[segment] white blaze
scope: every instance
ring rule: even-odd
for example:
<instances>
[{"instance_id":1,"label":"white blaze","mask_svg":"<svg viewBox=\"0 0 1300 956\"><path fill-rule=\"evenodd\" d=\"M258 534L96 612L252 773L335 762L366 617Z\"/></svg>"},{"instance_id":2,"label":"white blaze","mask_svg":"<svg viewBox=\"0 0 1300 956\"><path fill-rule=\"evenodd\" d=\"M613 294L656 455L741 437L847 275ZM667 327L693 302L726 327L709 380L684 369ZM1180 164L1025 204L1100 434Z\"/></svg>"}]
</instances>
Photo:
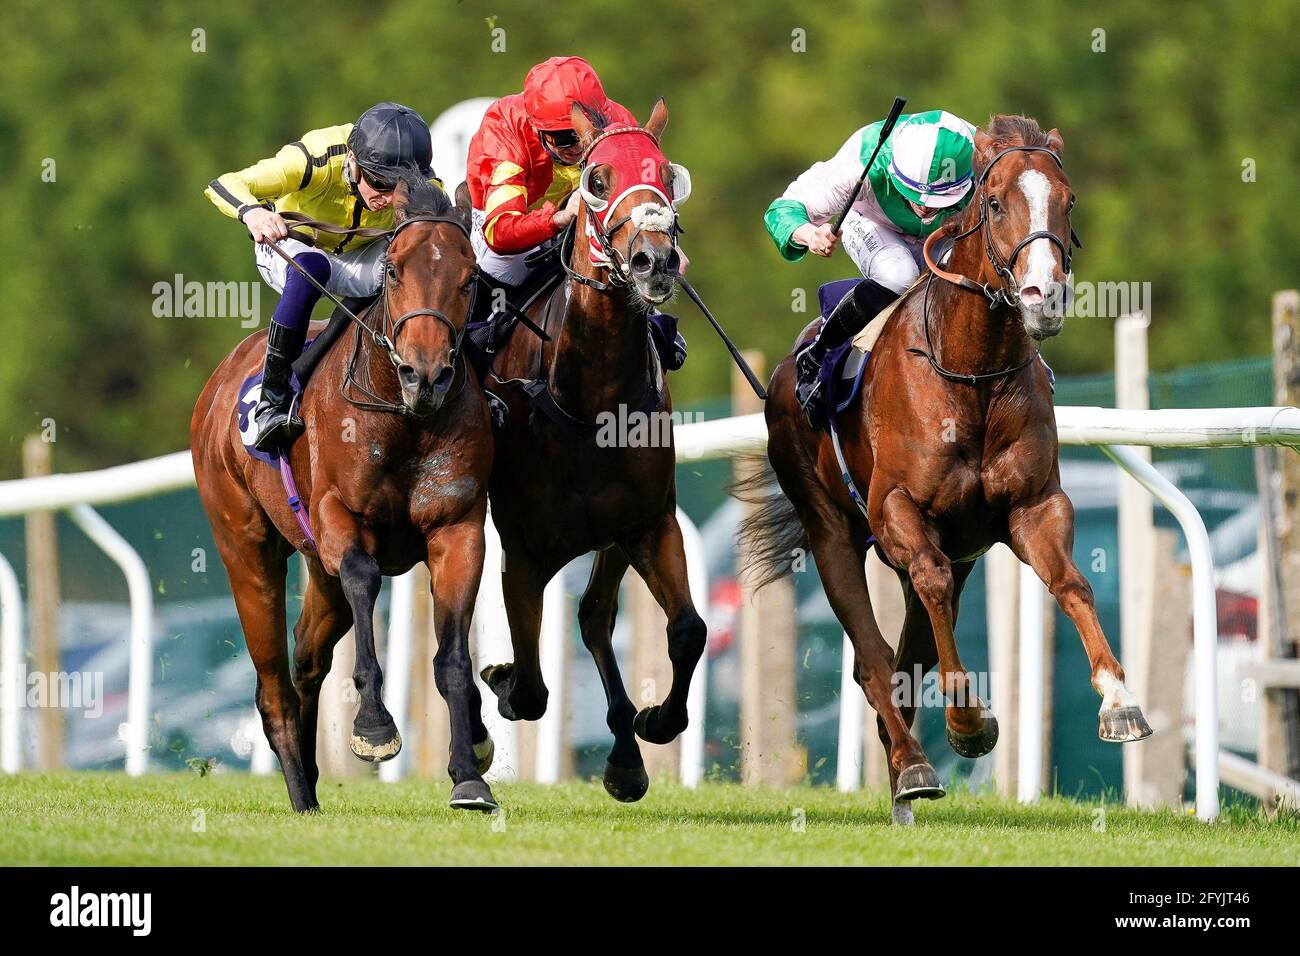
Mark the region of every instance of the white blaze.
<instances>
[{"instance_id":1,"label":"white blaze","mask_svg":"<svg viewBox=\"0 0 1300 956\"><path fill-rule=\"evenodd\" d=\"M1045 296L1048 292L1056 265L1054 246L1047 238L1039 238L1029 243L1022 252L1026 266L1021 283L1021 288L1036 286ZM1029 212L1029 233L1047 231L1047 215L1051 184L1040 171L1030 169L1022 173L1017 182L1026 200Z\"/></svg>"}]
</instances>

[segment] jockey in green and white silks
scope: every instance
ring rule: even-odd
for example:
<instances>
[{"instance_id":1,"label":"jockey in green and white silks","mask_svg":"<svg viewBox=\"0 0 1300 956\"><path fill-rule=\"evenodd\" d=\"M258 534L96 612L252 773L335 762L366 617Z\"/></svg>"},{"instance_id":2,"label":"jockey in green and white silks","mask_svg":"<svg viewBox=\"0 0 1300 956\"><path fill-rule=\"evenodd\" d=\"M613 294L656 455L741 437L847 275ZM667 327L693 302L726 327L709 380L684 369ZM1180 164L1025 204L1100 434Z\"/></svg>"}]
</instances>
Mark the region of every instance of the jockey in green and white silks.
<instances>
[{"instance_id":1,"label":"jockey in green and white silks","mask_svg":"<svg viewBox=\"0 0 1300 956\"><path fill-rule=\"evenodd\" d=\"M831 311L814 340L801 350L796 360L798 398L812 421L817 400L817 374L825 355L860 331L868 321L912 284L924 266L921 250L924 239L953 214L966 206L972 193L972 162L975 126L946 111L936 110L902 116L876 157L842 227L843 246L865 279ZM784 259L797 262L809 252L830 257L841 237L834 233L833 220L848 201L879 138L883 120L856 131L830 160L815 163L788 186L784 194L770 204L764 216L766 228Z\"/></svg>"}]
</instances>

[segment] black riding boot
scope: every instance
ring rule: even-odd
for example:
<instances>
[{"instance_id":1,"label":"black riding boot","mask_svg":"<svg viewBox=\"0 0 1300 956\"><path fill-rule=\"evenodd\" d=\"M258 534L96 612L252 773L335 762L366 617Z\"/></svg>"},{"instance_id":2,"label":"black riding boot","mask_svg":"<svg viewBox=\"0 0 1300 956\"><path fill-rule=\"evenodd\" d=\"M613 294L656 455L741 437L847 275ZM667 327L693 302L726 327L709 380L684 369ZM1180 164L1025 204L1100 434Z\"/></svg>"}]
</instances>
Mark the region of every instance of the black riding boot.
<instances>
[{"instance_id":1,"label":"black riding boot","mask_svg":"<svg viewBox=\"0 0 1300 956\"><path fill-rule=\"evenodd\" d=\"M670 314L653 311L648 317L652 338L660 357L664 371L675 371L681 368L687 357L687 348L686 341L678 329L678 318Z\"/></svg>"},{"instance_id":2,"label":"black riding boot","mask_svg":"<svg viewBox=\"0 0 1300 956\"><path fill-rule=\"evenodd\" d=\"M872 318L897 298L897 294L872 280L865 279L840 301L826 318L815 337L797 353L795 361L796 373L796 396L811 427L817 429L825 415L821 385L819 375L823 362L828 354L860 332Z\"/></svg>"},{"instance_id":3,"label":"black riding boot","mask_svg":"<svg viewBox=\"0 0 1300 956\"><path fill-rule=\"evenodd\" d=\"M287 448L303 430L304 424L300 417L290 415L292 392L290 384L291 364L301 355L307 332L306 324L300 329L293 329L272 321L268 331L267 346L260 400L254 413L257 438L253 447L269 455Z\"/></svg>"}]
</instances>

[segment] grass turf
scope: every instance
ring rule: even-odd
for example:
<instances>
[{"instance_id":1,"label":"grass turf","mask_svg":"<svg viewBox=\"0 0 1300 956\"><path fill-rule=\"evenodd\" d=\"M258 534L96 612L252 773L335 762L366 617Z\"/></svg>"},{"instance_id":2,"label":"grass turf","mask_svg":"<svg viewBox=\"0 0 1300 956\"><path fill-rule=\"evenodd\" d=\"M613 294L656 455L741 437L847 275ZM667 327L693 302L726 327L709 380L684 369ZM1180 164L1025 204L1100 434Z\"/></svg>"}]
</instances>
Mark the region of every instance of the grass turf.
<instances>
[{"instance_id":1,"label":"grass turf","mask_svg":"<svg viewBox=\"0 0 1300 956\"><path fill-rule=\"evenodd\" d=\"M0 777L0 865L477 865L481 864L656 865L1299 865L1300 825L1295 819L1268 820L1247 805L1230 806L1212 827L1177 812L1140 812L1055 798L1027 808L990 796L956 792L939 801L918 801L915 828L891 827L884 793L842 794L828 788L754 790L717 782L692 790L657 780L640 804L619 805L595 782L495 785L504 812L498 817L448 809L448 785L416 780L389 786L370 779L323 782L319 789L322 813L305 816L291 814L281 778L232 774L160 774L132 780L118 773L65 773Z\"/></svg>"}]
</instances>

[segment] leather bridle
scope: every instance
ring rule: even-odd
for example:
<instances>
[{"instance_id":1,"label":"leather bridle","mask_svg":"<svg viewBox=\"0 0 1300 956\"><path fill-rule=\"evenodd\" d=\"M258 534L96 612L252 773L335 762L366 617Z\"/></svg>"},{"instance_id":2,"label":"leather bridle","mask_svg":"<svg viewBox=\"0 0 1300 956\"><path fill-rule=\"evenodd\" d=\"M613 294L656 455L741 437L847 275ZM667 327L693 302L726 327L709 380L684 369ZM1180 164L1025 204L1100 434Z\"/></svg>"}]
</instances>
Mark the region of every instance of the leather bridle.
<instances>
[{"instance_id":1,"label":"leather bridle","mask_svg":"<svg viewBox=\"0 0 1300 956\"><path fill-rule=\"evenodd\" d=\"M344 398L356 407L419 417L404 404L392 402L377 395L357 380L355 375L360 343L364 333L384 353L395 370L399 370L404 363L395 345L404 325L412 319L423 316L434 317L448 328L452 339L447 361L449 365L455 365L461 358L465 326L457 327L450 317L440 310L429 308L409 310L393 321L389 307L388 286L390 265L386 251L381 261L382 280L379 297L383 305L380 327L373 327L331 295L337 307L357 325L357 345L348 364L340 390ZM415 215L402 220L391 229L368 227L345 228L317 221L298 213L287 211L280 214L286 220L302 226L334 234L392 240L409 226L422 222L452 224L470 239L469 229L461 219L450 215ZM357 401L344 393L349 384L365 394L370 401Z\"/></svg>"},{"instance_id":2,"label":"leather bridle","mask_svg":"<svg viewBox=\"0 0 1300 956\"><path fill-rule=\"evenodd\" d=\"M1072 227L1068 244L1053 232L1041 230L1030 233L1016 244L1004 262L994 248L988 214L986 184L990 171L1005 156L1014 152L1043 152L1051 156L1060 169L1064 167L1059 155L1048 147L1023 145L1009 147L997 153L981 173L976 186L979 196L979 217L970 228L951 238L953 244L973 234L982 228L986 257L1002 281L1000 288L993 288L987 283L981 283L967 276L940 269L933 256L932 247L943 237L944 229L938 229L928 237L923 245L924 260L931 273L926 279L922 305L923 328L928 351L910 347L907 351L925 357L935 372L947 380L971 385L1012 375L1029 366L1040 354L1037 348L1032 349L1028 357L1015 365L995 372L967 374L955 372L944 367L936 357L931 335L928 309L931 283L935 276L962 288L982 295L988 299L990 310L1002 305L1013 307L1020 303L1012 268L1022 250L1037 239L1046 239L1061 251L1064 271L1068 276L1071 265L1070 247L1083 248Z\"/></svg>"},{"instance_id":3,"label":"leather bridle","mask_svg":"<svg viewBox=\"0 0 1300 956\"><path fill-rule=\"evenodd\" d=\"M934 274L951 283L984 295L994 308L1001 304L1014 307L1019 301L1012 269L1021 251L1031 243L1044 238L1060 249L1064 273L1069 274L1071 266L1071 247L1083 248L1072 227L1068 243L1051 231L1041 230L1028 234L1017 243L1005 261L999 257L994 246L988 212L988 199L985 187L990 172L1001 159L1013 152L1042 152L1048 155L1063 169L1062 161L1056 152L1046 147L1022 145L1009 147L997 153L981 173L976 186L979 196L979 216L971 228L951 238L954 244L982 229L986 257L1004 284L996 289L963 275L946 271L937 266L932 254L932 247L942 237L943 229L937 230L925 240L923 254L927 266Z\"/></svg>"}]
</instances>

